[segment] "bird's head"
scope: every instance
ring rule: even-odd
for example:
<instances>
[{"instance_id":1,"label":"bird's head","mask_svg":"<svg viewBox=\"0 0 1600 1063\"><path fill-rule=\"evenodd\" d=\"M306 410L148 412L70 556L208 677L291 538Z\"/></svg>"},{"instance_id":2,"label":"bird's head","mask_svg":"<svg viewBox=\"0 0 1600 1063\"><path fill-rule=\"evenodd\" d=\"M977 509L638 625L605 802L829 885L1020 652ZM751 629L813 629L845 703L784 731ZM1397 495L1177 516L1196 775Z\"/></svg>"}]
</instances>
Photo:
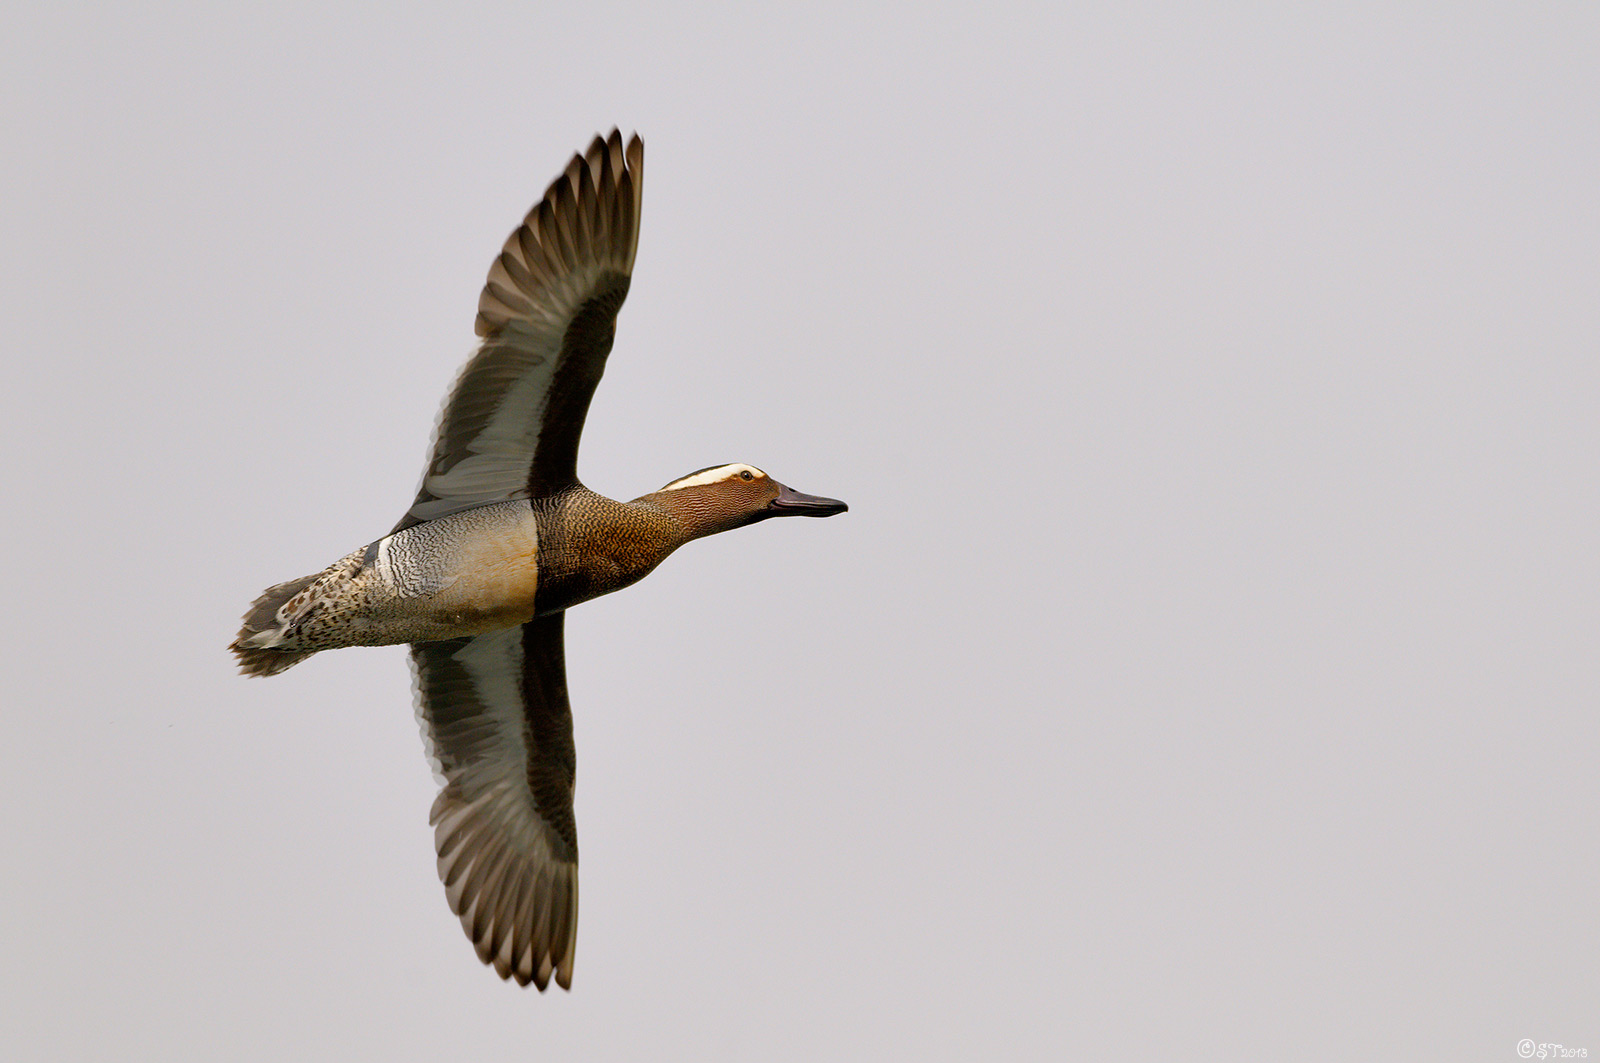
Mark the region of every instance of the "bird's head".
<instances>
[{"instance_id":1,"label":"bird's head","mask_svg":"<svg viewBox=\"0 0 1600 1063\"><path fill-rule=\"evenodd\" d=\"M762 470L746 464L736 463L706 468L676 479L648 497L679 515L700 535L723 531L779 516L802 516L825 517L848 511L847 504L839 500L800 493L771 478Z\"/></svg>"}]
</instances>

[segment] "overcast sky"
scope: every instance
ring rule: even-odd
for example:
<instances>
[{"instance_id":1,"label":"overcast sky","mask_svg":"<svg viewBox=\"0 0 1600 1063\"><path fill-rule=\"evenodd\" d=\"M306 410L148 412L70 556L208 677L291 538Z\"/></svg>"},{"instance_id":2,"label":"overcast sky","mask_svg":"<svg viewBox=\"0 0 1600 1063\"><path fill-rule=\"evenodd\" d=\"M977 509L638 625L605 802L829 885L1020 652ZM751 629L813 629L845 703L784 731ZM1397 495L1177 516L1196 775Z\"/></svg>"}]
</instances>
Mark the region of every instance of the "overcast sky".
<instances>
[{"instance_id":1,"label":"overcast sky","mask_svg":"<svg viewBox=\"0 0 1600 1063\"><path fill-rule=\"evenodd\" d=\"M0 887L0 1041L25 1060L1516 1059L1519 1039L1600 1050L1600 484L1600 123L1595 116L1600 9L1587 3L1234 7L811 4L317 5L11 5L0 19L0 424L7 483ZM471 346L475 302L493 253L572 152L615 124L647 140L647 177L636 275L579 460L586 484L628 499L702 466L741 460L852 508L832 521L775 521L689 546L636 588L575 610L566 633L579 760L582 914L572 994L507 987L477 961L437 882L427 813L432 796L401 647L330 652L270 681L239 679L224 648L262 587L316 570L387 531L411 501L440 397Z\"/></svg>"}]
</instances>

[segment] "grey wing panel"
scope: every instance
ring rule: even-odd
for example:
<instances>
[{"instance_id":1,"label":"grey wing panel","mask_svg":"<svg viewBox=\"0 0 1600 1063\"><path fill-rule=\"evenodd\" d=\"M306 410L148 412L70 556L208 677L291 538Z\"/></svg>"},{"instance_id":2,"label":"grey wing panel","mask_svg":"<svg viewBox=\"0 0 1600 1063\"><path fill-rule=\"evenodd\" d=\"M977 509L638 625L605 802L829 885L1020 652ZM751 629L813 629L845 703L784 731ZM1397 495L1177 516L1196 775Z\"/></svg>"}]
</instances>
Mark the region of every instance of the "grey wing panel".
<instances>
[{"instance_id":1,"label":"grey wing panel","mask_svg":"<svg viewBox=\"0 0 1600 1063\"><path fill-rule=\"evenodd\" d=\"M527 480L558 361L559 337L541 337L530 334L516 337L516 342L485 342L461 372L447 398L436 428L433 448L416 499L394 531L476 506L526 497Z\"/></svg>"},{"instance_id":2,"label":"grey wing panel","mask_svg":"<svg viewBox=\"0 0 1600 1063\"><path fill-rule=\"evenodd\" d=\"M432 809L439 873L451 905L482 960L504 977L545 988L552 975L562 987L570 987L577 917L577 846L572 804L575 758L565 684L562 613L512 629L469 638L415 644L410 647L427 752L444 784Z\"/></svg>"}]
</instances>

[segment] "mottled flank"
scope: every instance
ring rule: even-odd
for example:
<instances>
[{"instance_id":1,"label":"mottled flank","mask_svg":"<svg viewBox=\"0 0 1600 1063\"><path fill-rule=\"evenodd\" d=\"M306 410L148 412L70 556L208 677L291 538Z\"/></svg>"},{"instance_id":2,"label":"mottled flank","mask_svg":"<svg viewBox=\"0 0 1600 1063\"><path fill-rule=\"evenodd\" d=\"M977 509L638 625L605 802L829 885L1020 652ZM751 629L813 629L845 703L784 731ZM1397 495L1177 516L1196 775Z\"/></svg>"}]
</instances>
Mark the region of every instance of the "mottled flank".
<instances>
[{"instance_id":1,"label":"mottled flank","mask_svg":"<svg viewBox=\"0 0 1600 1063\"><path fill-rule=\"evenodd\" d=\"M318 574L272 588L254 603L232 647L247 674L271 675L320 650L362 645L388 645L458 637L515 626L533 617L538 586L538 524L529 502L516 501L484 506L411 527L349 554Z\"/></svg>"}]
</instances>

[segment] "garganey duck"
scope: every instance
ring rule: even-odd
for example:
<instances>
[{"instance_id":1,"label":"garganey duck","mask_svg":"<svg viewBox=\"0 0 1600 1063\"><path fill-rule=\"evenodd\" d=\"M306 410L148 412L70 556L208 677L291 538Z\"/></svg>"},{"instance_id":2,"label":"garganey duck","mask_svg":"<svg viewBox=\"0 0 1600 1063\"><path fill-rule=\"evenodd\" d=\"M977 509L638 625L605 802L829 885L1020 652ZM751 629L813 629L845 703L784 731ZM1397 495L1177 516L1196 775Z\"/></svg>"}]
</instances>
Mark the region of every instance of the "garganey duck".
<instances>
[{"instance_id":1,"label":"garganey duck","mask_svg":"<svg viewBox=\"0 0 1600 1063\"><path fill-rule=\"evenodd\" d=\"M828 516L846 511L845 502L797 493L747 464L703 468L625 504L589 491L576 477L576 456L586 412L612 346L616 317L629 288L639 232L643 144L614 131L575 157L507 241L490 269L475 321L481 343L447 396L417 499L392 532L318 573L272 587L255 601L232 648L245 675L273 676L318 651L346 646L409 643L427 751L443 786L431 809L439 872L450 902L483 962L520 984L571 986L577 917L577 850L573 803L575 756L562 646L565 609L632 584L687 541L779 516Z\"/></svg>"}]
</instances>

